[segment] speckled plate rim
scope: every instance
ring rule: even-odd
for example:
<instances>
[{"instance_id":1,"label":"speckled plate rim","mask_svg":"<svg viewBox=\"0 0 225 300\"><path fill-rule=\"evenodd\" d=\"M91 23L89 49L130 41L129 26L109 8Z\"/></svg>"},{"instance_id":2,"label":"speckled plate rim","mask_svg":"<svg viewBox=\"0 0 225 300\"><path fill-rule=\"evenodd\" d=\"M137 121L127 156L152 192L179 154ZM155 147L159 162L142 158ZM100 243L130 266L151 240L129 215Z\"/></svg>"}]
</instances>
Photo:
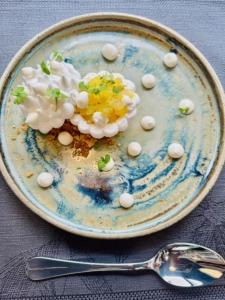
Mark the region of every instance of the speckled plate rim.
<instances>
[{"instance_id":1,"label":"speckled plate rim","mask_svg":"<svg viewBox=\"0 0 225 300\"><path fill-rule=\"evenodd\" d=\"M148 27L158 28L176 39L193 53L204 66L210 76L215 88L220 108L221 128L221 142L218 155L207 182L192 202L175 216L165 222L154 227L133 231L131 232L106 234L103 229L102 233L96 232L84 231L62 223L57 220L52 216L47 214L26 198L12 178L5 165L2 154L0 156L0 169L4 178L11 189L20 200L31 210L45 220L59 228L67 231L71 233L87 237L103 239L118 239L142 236L156 232L166 228L176 223L187 215L201 202L211 189L215 183L222 169L225 159L225 132L224 128L225 120L225 98L222 86L215 72L212 67L200 51L191 43L175 31L155 21L139 16L121 13L99 12L79 16L64 20L46 29L27 42L16 54L6 68L0 80L0 99L2 99L3 92L11 73L26 53L30 51L35 45L49 36L68 27L78 23L93 20L91 19L99 20L107 18L128 21L132 21Z\"/></svg>"}]
</instances>

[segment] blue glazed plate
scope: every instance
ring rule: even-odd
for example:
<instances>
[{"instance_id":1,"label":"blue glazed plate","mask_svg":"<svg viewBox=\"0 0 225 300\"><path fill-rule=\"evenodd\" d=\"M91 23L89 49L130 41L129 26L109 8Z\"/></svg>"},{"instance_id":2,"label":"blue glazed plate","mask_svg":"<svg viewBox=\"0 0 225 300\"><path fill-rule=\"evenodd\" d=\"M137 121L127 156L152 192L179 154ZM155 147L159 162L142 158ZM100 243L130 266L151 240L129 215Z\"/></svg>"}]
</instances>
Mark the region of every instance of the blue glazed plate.
<instances>
[{"instance_id":1,"label":"blue glazed plate","mask_svg":"<svg viewBox=\"0 0 225 300\"><path fill-rule=\"evenodd\" d=\"M160 230L173 224L182 218L198 205L214 184L221 170L224 159L224 95L220 82L209 64L196 48L177 33L155 22L139 17L121 14L101 13L72 18L55 25L38 35L24 46L12 60L2 77L0 85L1 103L1 170L6 180L14 192L27 206L44 219L57 226L68 231L85 236L99 238L126 238L144 235ZM87 158L74 157L73 148L64 147L31 129L26 130L22 125L24 120L19 108L8 98L11 91L21 80L21 68L25 66L33 66L49 56L54 49L59 50L82 75L103 70L122 73L125 77L135 82L141 100L136 117L131 120L128 130L114 138L113 145L107 145L100 142L91 150ZM100 51L105 42L115 43L120 51L120 56L114 63L108 63L102 57ZM116 162L114 170L108 173L99 173L96 166L97 158L106 153L111 154ZM44 170L53 173L55 180L53 186L46 190L39 188L36 182L37 175ZM178 161L170 159L167 154L168 144L177 141L185 147L185 155ZM193 114L188 116L181 116L177 109L179 101L185 97L193 100L196 108ZM162 62L163 56L170 51L174 51L178 54L179 62L177 67L171 70L166 69ZM132 159L127 156L126 149L128 143L133 140L138 141L143 147L143 152L138 158ZM132 193L135 199L135 205L129 210L121 208L118 201L119 195L125 191ZM151 115L155 117L157 125L153 131L145 132L138 123L143 115ZM144 90L140 81L142 75L151 72L157 79L157 86L151 90Z\"/></svg>"}]
</instances>

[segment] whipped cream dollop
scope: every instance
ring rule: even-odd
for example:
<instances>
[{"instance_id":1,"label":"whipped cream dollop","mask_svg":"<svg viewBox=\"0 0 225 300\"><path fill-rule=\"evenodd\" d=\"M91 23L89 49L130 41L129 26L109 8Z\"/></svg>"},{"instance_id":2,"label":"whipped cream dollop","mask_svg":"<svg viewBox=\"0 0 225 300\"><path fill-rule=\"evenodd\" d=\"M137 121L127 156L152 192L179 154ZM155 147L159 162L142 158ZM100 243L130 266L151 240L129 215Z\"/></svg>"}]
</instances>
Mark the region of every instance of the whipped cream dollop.
<instances>
[{"instance_id":1,"label":"whipped cream dollop","mask_svg":"<svg viewBox=\"0 0 225 300\"><path fill-rule=\"evenodd\" d=\"M133 82L129 80L125 79L123 75L119 73L110 73L106 71L102 71L98 73L89 73L84 77L83 77L81 82L83 86L87 86L91 81L101 77L109 78L112 82L117 80L120 80L123 86L125 92L122 98L122 103L126 109L125 113L112 122L100 111L93 111L93 114L91 116L91 120L87 120L83 114L82 116L83 111L92 105L90 101L91 94L86 91L81 91L77 94L76 99L79 99L79 106L81 110L76 111L74 115L70 118L70 122L74 125L77 126L80 132L85 134L89 134L96 139L100 139L104 137L112 137L118 134L118 133L126 130L128 126L129 119L133 118L136 114L136 108L140 100L139 96L135 92L135 86ZM103 104L103 111L106 110L111 109L110 104ZM118 87L115 87L115 95L119 95L119 91ZM99 102L105 97L105 93L103 98L99 97ZM90 112L88 112L88 116L90 116ZM105 92L107 93L107 88ZM97 97L96 95L92 97Z\"/></svg>"},{"instance_id":2,"label":"whipped cream dollop","mask_svg":"<svg viewBox=\"0 0 225 300\"><path fill-rule=\"evenodd\" d=\"M43 64L37 66L37 68L27 67L22 68L23 82L21 86L24 90L24 92L27 96L24 102L19 104L25 116L25 121L30 127L39 131L44 134L48 133L52 129L61 127L66 119L70 119L73 115L75 110L75 99L77 95L76 88L81 77L71 64L52 59ZM13 96L14 100L15 102L15 97Z\"/></svg>"}]
</instances>

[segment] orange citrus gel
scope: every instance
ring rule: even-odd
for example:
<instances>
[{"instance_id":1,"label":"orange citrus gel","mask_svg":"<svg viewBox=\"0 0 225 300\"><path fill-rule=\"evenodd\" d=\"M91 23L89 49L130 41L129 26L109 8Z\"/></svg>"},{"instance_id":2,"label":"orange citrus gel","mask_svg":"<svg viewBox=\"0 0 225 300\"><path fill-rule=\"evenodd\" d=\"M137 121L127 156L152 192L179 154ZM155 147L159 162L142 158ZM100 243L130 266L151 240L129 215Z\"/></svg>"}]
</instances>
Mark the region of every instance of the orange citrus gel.
<instances>
[{"instance_id":1,"label":"orange citrus gel","mask_svg":"<svg viewBox=\"0 0 225 300\"><path fill-rule=\"evenodd\" d=\"M88 105L85 109L77 108L77 113L79 113L84 119L90 123L93 123L92 117L95 112L101 112L103 116L107 118L109 123L113 123L118 119L124 117L128 111L128 106L124 103L123 98L124 96L128 96L132 99L134 95L133 91L129 90L124 86L123 81L119 78L115 78L111 75L106 75L102 76L98 75L93 78L86 84L84 82L80 82L79 86L80 92L85 90L88 94Z\"/></svg>"}]
</instances>

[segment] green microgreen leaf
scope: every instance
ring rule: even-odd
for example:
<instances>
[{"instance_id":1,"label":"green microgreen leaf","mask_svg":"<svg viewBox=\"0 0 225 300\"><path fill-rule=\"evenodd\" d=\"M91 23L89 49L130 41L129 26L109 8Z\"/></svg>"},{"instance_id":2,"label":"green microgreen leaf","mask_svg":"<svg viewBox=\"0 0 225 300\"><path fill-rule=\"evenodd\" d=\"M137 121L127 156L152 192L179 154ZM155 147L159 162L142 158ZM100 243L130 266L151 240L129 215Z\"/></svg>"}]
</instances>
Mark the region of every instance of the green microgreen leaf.
<instances>
[{"instance_id":1,"label":"green microgreen leaf","mask_svg":"<svg viewBox=\"0 0 225 300\"><path fill-rule=\"evenodd\" d=\"M96 95L100 93L100 89L95 87L90 89L89 88L89 92L92 94L96 94Z\"/></svg>"},{"instance_id":2,"label":"green microgreen leaf","mask_svg":"<svg viewBox=\"0 0 225 300\"><path fill-rule=\"evenodd\" d=\"M100 92L101 92L107 89L107 84L105 83L101 83L99 87Z\"/></svg>"},{"instance_id":3,"label":"green microgreen leaf","mask_svg":"<svg viewBox=\"0 0 225 300\"><path fill-rule=\"evenodd\" d=\"M109 76L108 74L107 82L113 84L115 84L115 82L114 78L112 74L110 74Z\"/></svg>"},{"instance_id":4,"label":"green microgreen leaf","mask_svg":"<svg viewBox=\"0 0 225 300\"><path fill-rule=\"evenodd\" d=\"M122 86L117 86L119 87L113 86L112 90L114 94L118 94L125 88Z\"/></svg>"},{"instance_id":5,"label":"green microgreen leaf","mask_svg":"<svg viewBox=\"0 0 225 300\"><path fill-rule=\"evenodd\" d=\"M114 78L112 74L110 74L108 75L100 76L100 78L104 83L109 84L110 83L111 84L115 84L115 82Z\"/></svg>"},{"instance_id":6,"label":"green microgreen leaf","mask_svg":"<svg viewBox=\"0 0 225 300\"><path fill-rule=\"evenodd\" d=\"M98 169L101 173L102 172L106 164L105 163L103 160L99 160L98 163Z\"/></svg>"},{"instance_id":7,"label":"green microgreen leaf","mask_svg":"<svg viewBox=\"0 0 225 300\"><path fill-rule=\"evenodd\" d=\"M80 91L88 91L88 87L82 80L79 84L79 87Z\"/></svg>"},{"instance_id":8,"label":"green microgreen leaf","mask_svg":"<svg viewBox=\"0 0 225 300\"><path fill-rule=\"evenodd\" d=\"M57 61L60 62L64 61L64 56L62 55L63 54L58 51L54 50L52 53L52 58Z\"/></svg>"},{"instance_id":9,"label":"green microgreen leaf","mask_svg":"<svg viewBox=\"0 0 225 300\"><path fill-rule=\"evenodd\" d=\"M180 107L179 110L182 114L187 114L189 111L190 110L186 107Z\"/></svg>"},{"instance_id":10,"label":"green microgreen leaf","mask_svg":"<svg viewBox=\"0 0 225 300\"><path fill-rule=\"evenodd\" d=\"M68 97L64 94L62 92L59 88L51 88L47 90L46 94L49 99L55 101L56 109L57 112L57 106L59 101L65 101Z\"/></svg>"},{"instance_id":11,"label":"green microgreen leaf","mask_svg":"<svg viewBox=\"0 0 225 300\"><path fill-rule=\"evenodd\" d=\"M51 100L55 100L57 99L59 101L63 101L67 99L68 97L64 94L62 92L59 88L49 88L47 91L47 95Z\"/></svg>"},{"instance_id":12,"label":"green microgreen leaf","mask_svg":"<svg viewBox=\"0 0 225 300\"><path fill-rule=\"evenodd\" d=\"M110 156L108 153L106 156L105 154L105 163L108 163L109 162L111 157Z\"/></svg>"},{"instance_id":13,"label":"green microgreen leaf","mask_svg":"<svg viewBox=\"0 0 225 300\"><path fill-rule=\"evenodd\" d=\"M106 154L105 157L101 157L99 161L98 162L98 169L99 171L103 171L103 170L108 162L109 162L111 158L110 155Z\"/></svg>"},{"instance_id":14,"label":"green microgreen leaf","mask_svg":"<svg viewBox=\"0 0 225 300\"><path fill-rule=\"evenodd\" d=\"M113 80L108 80L107 82L111 84L115 84L115 81Z\"/></svg>"},{"instance_id":15,"label":"green microgreen leaf","mask_svg":"<svg viewBox=\"0 0 225 300\"><path fill-rule=\"evenodd\" d=\"M49 68L46 63L47 62L42 61L41 64L41 68L42 70L45 74L50 75L51 72L50 72Z\"/></svg>"},{"instance_id":16,"label":"green microgreen leaf","mask_svg":"<svg viewBox=\"0 0 225 300\"><path fill-rule=\"evenodd\" d=\"M28 95L23 86L18 86L12 93L11 95L14 97L14 104L20 104L25 103L23 102L27 99Z\"/></svg>"}]
</instances>

